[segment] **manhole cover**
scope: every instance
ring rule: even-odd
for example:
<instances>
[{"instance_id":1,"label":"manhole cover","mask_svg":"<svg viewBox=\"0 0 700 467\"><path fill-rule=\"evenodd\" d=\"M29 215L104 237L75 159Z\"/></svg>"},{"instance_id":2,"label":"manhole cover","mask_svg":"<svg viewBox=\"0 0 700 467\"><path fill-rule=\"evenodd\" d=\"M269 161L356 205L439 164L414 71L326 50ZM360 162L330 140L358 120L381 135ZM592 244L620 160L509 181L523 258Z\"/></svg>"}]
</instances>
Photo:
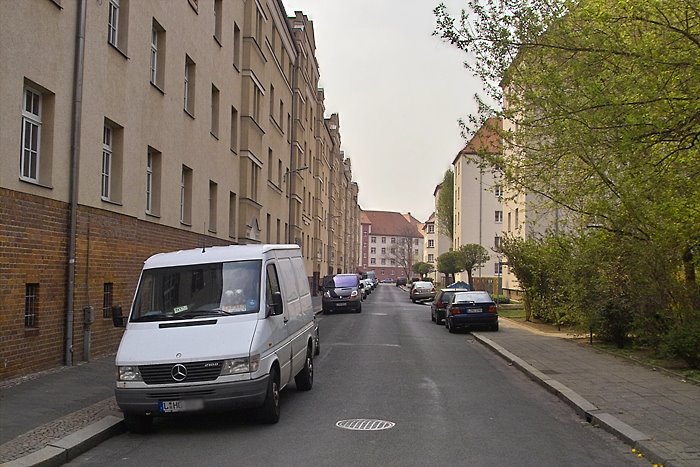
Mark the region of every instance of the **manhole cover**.
<instances>
[{"instance_id":1,"label":"manhole cover","mask_svg":"<svg viewBox=\"0 0 700 467\"><path fill-rule=\"evenodd\" d=\"M373 419L350 419L348 420L341 420L336 423L337 427L350 430L363 431L375 431L389 429L395 426L395 422Z\"/></svg>"}]
</instances>

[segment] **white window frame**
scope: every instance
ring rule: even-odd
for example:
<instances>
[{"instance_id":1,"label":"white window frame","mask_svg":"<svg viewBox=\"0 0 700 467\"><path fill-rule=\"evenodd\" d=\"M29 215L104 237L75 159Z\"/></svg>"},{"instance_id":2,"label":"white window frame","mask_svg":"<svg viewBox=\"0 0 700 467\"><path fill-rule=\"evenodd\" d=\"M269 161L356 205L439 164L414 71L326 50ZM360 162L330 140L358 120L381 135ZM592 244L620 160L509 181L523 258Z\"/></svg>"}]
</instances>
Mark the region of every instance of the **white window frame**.
<instances>
[{"instance_id":1,"label":"white window frame","mask_svg":"<svg viewBox=\"0 0 700 467\"><path fill-rule=\"evenodd\" d=\"M495 213L495 223L499 224L503 222L503 211L501 210L496 210Z\"/></svg>"},{"instance_id":2,"label":"white window frame","mask_svg":"<svg viewBox=\"0 0 700 467\"><path fill-rule=\"evenodd\" d=\"M105 200L110 200L111 190L111 177L113 153L113 143L114 129L106 125L103 128L102 162L101 185L101 197Z\"/></svg>"},{"instance_id":3,"label":"white window frame","mask_svg":"<svg viewBox=\"0 0 700 467\"><path fill-rule=\"evenodd\" d=\"M428 242L428 248L433 248L434 246L434 241L433 239L429 239Z\"/></svg>"},{"instance_id":4,"label":"white window frame","mask_svg":"<svg viewBox=\"0 0 700 467\"><path fill-rule=\"evenodd\" d=\"M183 107L185 111L189 112L189 101L188 103L190 87L189 78L189 73L190 65L187 59L185 60L184 81L184 96Z\"/></svg>"},{"instance_id":5,"label":"white window frame","mask_svg":"<svg viewBox=\"0 0 700 467\"><path fill-rule=\"evenodd\" d=\"M184 167L181 171L180 197L180 223L186 223L185 214L185 203L186 189L185 176L185 172Z\"/></svg>"},{"instance_id":6,"label":"white window frame","mask_svg":"<svg viewBox=\"0 0 700 467\"><path fill-rule=\"evenodd\" d=\"M158 54L158 30L152 25L151 45L150 60L150 82L155 85L157 85L157 70L158 62L157 58Z\"/></svg>"},{"instance_id":7,"label":"white window frame","mask_svg":"<svg viewBox=\"0 0 700 467\"><path fill-rule=\"evenodd\" d=\"M152 214L153 190L153 151L149 148L147 152L146 175L146 213Z\"/></svg>"},{"instance_id":8,"label":"white window frame","mask_svg":"<svg viewBox=\"0 0 700 467\"><path fill-rule=\"evenodd\" d=\"M118 48L118 46L119 13L120 15L119 8L120 10L119 0L109 0L108 15L108 43Z\"/></svg>"},{"instance_id":9,"label":"white window frame","mask_svg":"<svg viewBox=\"0 0 700 467\"><path fill-rule=\"evenodd\" d=\"M22 120L22 151L20 155L20 178L24 180L35 182L39 181L41 131L42 122L41 118L42 98L42 94L38 91L29 87L25 87L23 95ZM27 101L31 98L31 102Z\"/></svg>"}]
</instances>

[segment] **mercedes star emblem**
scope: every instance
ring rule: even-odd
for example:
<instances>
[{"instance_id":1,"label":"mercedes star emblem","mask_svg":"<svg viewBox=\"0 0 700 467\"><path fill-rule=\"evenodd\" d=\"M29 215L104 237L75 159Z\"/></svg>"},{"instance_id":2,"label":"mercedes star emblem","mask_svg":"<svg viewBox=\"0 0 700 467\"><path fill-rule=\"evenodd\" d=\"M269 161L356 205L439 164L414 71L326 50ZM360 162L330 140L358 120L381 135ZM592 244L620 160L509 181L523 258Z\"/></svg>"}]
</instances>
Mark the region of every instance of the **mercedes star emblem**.
<instances>
[{"instance_id":1,"label":"mercedes star emblem","mask_svg":"<svg viewBox=\"0 0 700 467\"><path fill-rule=\"evenodd\" d=\"M184 365L180 364L177 364L172 367L171 372L172 379L178 382L181 382L186 378L187 374L187 369Z\"/></svg>"}]
</instances>

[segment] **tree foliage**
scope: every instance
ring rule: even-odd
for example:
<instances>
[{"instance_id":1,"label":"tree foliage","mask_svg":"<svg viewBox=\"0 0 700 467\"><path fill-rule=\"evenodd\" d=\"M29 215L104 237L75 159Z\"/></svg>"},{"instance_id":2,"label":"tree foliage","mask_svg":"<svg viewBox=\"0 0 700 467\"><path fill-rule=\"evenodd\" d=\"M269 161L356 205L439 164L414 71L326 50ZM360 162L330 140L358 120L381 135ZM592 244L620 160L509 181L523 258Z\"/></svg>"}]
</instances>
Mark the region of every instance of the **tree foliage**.
<instances>
[{"instance_id":1,"label":"tree foliage","mask_svg":"<svg viewBox=\"0 0 700 467\"><path fill-rule=\"evenodd\" d=\"M700 245L700 73L700 8L696 0L655 0L635 1L603 0L503 0L496 2L470 0L457 19L451 16L444 5L436 7L437 28L435 33L467 53L466 67L483 81L484 92L477 96L479 111L462 123L464 132L474 132L490 117L499 117L505 122L500 133L505 151L501 154L478 154L480 165L501 171L510 194L538 194L544 206L563 210L564 235L557 239L531 239L506 245L503 250L529 299L537 305L536 313L553 314L593 327L620 345L632 333L657 346L674 320L697 320L700 296L696 275ZM590 306L587 312L582 305L585 299ZM585 231L587 224L597 229Z\"/></svg>"},{"instance_id":2,"label":"tree foliage","mask_svg":"<svg viewBox=\"0 0 700 467\"><path fill-rule=\"evenodd\" d=\"M437 209L436 213L439 232L443 233L452 240L454 237L454 172L449 168L445 173L439 189L437 203Z\"/></svg>"},{"instance_id":3,"label":"tree foliage","mask_svg":"<svg viewBox=\"0 0 700 467\"><path fill-rule=\"evenodd\" d=\"M432 264L425 262L418 262L412 265L412 271L420 275L421 278L423 278L428 274L434 271L434 268Z\"/></svg>"},{"instance_id":4,"label":"tree foliage","mask_svg":"<svg viewBox=\"0 0 700 467\"><path fill-rule=\"evenodd\" d=\"M461 255L461 259L463 267L463 270L467 272L468 282L473 290L473 270L482 266L489 260L489 255L487 250L482 246L478 244L466 244L459 247L458 251Z\"/></svg>"},{"instance_id":5,"label":"tree foliage","mask_svg":"<svg viewBox=\"0 0 700 467\"><path fill-rule=\"evenodd\" d=\"M461 252L457 251L449 251L437 257L437 270L444 274L454 282L455 274L464 270L464 261Z\"/></svg>"}]
</instances>

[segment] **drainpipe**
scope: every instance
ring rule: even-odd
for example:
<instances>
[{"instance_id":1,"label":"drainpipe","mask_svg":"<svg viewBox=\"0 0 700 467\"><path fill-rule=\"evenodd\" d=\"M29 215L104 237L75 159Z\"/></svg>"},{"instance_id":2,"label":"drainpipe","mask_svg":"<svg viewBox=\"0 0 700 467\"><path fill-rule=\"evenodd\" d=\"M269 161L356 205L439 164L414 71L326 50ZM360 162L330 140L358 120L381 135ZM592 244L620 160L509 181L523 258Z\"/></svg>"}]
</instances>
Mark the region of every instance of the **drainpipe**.
<instances>
[{"instance_id":1,"label":"drainpipe","mask_svg":"<svg viewBox=\"0 0 700 467\"><path fill-rule=\"evenodd\" d=\"M64 362L66 366L73 366L73 329L75 278L75 265L77 222L77 205L78 191L80 144L84 59L86 19L86 6L87 0L80 0L77 16L75 54L74 67L74 77L72 117L71 153L70 160L70 219L68 245L68 259L66 297L65 355Z\"/></svg>"},{"instance_id":2,"label":"drainpipe","mask_svg":"<svg viewBox=\"0 0 700 467\"><path fill-rule=\"evenodd\" d=\"M297 98L296 96L298 84L297 75L299 71L299 59L300 51L297 49L297 55L294 62L292 78L292 117L291 121L292 127L289 131L291 131L290 162L289 169L287 173L288 212L288 216L289 220L287 232L287 243L290 244L294 243L292 229L292 178L295 173L294 170L296 168L295 157L295 146L297 137L295 120L297 117ZM296 30L300 28L292 27L294 35ZM296 37L292 44L296 47Z\"/></svg>"}]
</instances>

